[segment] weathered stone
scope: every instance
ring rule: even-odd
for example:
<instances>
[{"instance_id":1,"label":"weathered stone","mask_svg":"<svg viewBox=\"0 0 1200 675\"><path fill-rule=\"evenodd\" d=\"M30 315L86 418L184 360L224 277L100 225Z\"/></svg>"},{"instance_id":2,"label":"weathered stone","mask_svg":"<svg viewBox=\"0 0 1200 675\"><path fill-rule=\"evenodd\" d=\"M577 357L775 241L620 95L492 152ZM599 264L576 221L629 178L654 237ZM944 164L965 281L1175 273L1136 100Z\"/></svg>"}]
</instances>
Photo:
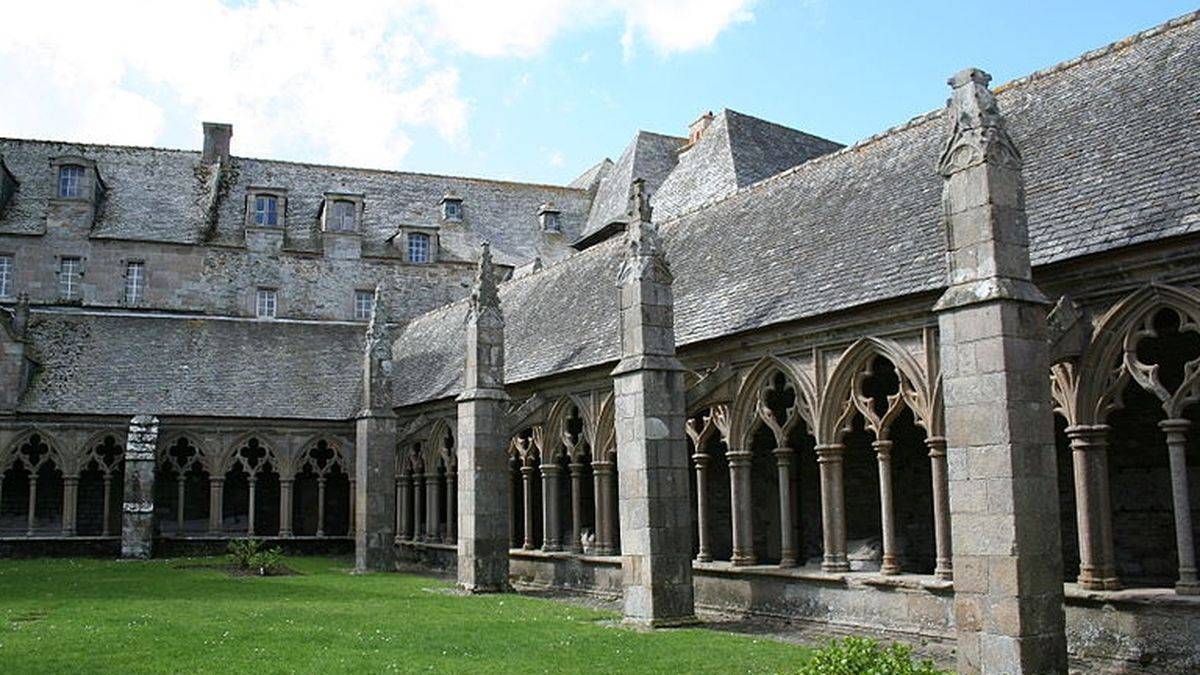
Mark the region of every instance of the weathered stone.
<instances>
[{"instance_id":1,"label":"weathered stone","mask_svg":"<svg viewBox=\"0 0 1200 675\"><path fill-rule=\"evenodd\" d=\"M148 558L152 556L155 530L154 513L155 476L159 422L155 416L140 415L133 418L130 422L124 460L124 498L122 514L121 556L127 558Z\"/></svg>"}]
</instances>

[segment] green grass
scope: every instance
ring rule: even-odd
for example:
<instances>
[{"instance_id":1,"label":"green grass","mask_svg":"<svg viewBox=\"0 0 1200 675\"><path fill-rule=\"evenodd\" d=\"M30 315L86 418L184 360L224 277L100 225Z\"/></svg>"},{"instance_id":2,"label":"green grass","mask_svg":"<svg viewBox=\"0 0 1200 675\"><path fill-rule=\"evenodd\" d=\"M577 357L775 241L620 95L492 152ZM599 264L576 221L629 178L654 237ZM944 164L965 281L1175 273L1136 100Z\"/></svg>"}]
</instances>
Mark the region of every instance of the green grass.
<instances>
[{"instance_id":1,"label":"green grass","mask_svg":"<svg viewBox=\"0 0 1200 675\"><path fill-rule=\"evenodd\" d=\"M452 584L417 576L397 574L350 575L347 561L327 558L290 558L288 562L301 576L232 578L215 569L178 569L179 561L123 562L88 560L0 561L0 671L7 673L46 672L412 672L777 672L793 670L811 653L804 647L697 628L648 632L619 627L616 614L581 608L554 601L513 595L463 597L446 593Z\"/></svg>"}]
</instances>

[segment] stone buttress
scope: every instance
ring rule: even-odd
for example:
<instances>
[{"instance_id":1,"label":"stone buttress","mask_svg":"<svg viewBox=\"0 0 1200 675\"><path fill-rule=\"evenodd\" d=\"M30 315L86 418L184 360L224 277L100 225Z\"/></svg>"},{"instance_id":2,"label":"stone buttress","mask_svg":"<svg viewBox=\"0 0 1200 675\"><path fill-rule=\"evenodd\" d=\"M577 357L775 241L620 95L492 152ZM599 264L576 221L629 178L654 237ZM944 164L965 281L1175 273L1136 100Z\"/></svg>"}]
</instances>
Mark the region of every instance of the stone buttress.
<instances>
[{"instance_id":1,"label":"stone buttress","mask_svg":"<svg viewBox=\"0 0 1200 675\"><path fill-rule=\"evenodd\" d=\"M395 461L396 418L391 405L391 338L387 324L387 314L380 287L377 286L365 341L363 367L363 406L356 419L355 504L355 532L356 572L390 570L394 563L394 535L396 499L395 482Z\"/></svg>"}]
</instances>

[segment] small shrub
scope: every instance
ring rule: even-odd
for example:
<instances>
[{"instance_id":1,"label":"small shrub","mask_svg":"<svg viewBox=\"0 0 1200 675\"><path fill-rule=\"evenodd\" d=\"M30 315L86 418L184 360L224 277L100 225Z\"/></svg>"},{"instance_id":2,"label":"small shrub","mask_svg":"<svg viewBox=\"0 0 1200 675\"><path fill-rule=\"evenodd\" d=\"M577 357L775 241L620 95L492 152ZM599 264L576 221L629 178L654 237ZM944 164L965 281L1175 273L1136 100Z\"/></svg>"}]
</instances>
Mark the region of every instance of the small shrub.
<instances>
[{"instance_id":1,"label":"small shrub","mask_svg":"<svg viewBox=\"0 0 1200 675\"><path fill-rule=\"evenodd\" d=\"M857 637L850 637L840 640L832 640L824 647L814 653L809 661L802 666L798 672L802 675L941 675L943 671L938 670L930 660L913 661L910 646L894 643L886 647L873 640Z\"/></svg>"},{"instance_id":2,"label":"small shrub","mask_svg":"<svg viewBox=\"0 0 1200 675\"><path fill-rule=\"evenodd\" d=\"M261 540L251 539L231 540L228 546L228 556L231 563L238 570L265 576L284 572L282 550L278 547L269 549L264 548Z\"/></svg>"}]
</instances>

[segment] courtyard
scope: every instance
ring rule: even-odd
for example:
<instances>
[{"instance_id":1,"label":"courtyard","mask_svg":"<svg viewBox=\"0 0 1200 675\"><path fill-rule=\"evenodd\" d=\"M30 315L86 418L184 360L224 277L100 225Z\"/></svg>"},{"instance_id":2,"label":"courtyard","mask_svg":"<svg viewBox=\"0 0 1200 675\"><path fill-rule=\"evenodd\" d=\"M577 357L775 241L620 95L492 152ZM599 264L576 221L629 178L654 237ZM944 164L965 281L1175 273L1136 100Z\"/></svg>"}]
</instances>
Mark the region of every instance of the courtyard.
<instances>
[{"instance_id":1,"label":"courtyard","mask_svg":"<svg viewBox=\"0 0 1200 675\"><path fill-rule=\"evenodd\" d=\"M619 626L619 614L546 599L510 594L466 597L454 594L452 584L428 577L403 574L352 575L348 559L307 557L286 559L294 576L232 577L222 567L224 558L185 559L124 562L84 559L2 560L0 569L0 669L7 673L52 672L538 672L785 672L797 669L811 651L803 646L700 628L643 632Z\"/></svg>"}]
</instances>

